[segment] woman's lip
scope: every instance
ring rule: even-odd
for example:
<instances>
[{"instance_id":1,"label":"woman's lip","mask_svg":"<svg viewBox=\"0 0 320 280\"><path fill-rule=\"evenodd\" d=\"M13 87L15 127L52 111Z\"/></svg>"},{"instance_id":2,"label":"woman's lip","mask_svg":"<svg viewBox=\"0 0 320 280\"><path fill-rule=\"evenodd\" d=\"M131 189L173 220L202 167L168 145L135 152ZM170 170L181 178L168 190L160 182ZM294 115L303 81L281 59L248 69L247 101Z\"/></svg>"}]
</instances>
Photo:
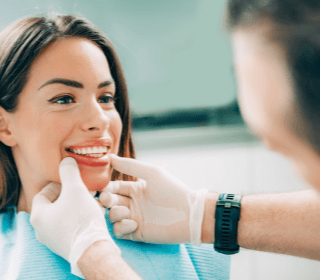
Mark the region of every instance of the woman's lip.
<instances>
[{"instance_id":1,"label":"woman's lip","mask_svg":"<svg viewBox=\"0 0 320 280\"><path fill-rule=\"evenodd\" d=\"M78 164L91 166L93 167L106 166L110 163L109 154L109 153L99 158L86 156L80 155L66 151L70 157L74 158L77 162Z\"/></svg>"}]
</instances>

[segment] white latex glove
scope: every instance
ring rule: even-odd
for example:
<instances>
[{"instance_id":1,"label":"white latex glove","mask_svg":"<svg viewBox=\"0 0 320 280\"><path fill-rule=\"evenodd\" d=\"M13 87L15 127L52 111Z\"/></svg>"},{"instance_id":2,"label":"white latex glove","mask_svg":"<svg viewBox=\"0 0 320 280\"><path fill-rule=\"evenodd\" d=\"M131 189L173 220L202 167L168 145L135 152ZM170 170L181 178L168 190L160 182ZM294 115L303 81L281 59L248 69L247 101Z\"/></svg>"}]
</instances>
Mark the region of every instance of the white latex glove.
<instances>
[{"instance_id":1,"label":"white latex glove","mask_svg":"<svg viewBox=\"0 0 320 280\"><path fill-rule=\"evenodd\" d=\"M86 249L95 242L101 240L106 240L114 245L115 253L121 255L120 250L109 235L104 215L99 205L89 192L81 179L79 170L76 162L73 158L69 157L62 160L60 164L59 169L61 184L51 182L36 195L33 200L31 212L30 222L34 228L38 241L45 245L53 252L70 262L71 268L71 273L83 278L85 278L78 267L77 262Z\"/></svg>"},{"instance_id":2,"label":"white latex glove","mask_svg":"<svg viewBox=\"0 0 320 280\"><path fill-rule=\"evenodd\" d=\"M204 208L204 203L207 190L203 189L196 191L189 188L183 183L166 171L158 166L151 165L137 160L111 155L112 167L122 173L144 179L137 182L123 181L112 181L108 185L101 193L99 198L103 206L111 209L109 213L109 220L114 223L114 233L118 238L151 243L166 244L189 243L196 245L201 245L201 231Z\"/></svg>"}]
</instances>

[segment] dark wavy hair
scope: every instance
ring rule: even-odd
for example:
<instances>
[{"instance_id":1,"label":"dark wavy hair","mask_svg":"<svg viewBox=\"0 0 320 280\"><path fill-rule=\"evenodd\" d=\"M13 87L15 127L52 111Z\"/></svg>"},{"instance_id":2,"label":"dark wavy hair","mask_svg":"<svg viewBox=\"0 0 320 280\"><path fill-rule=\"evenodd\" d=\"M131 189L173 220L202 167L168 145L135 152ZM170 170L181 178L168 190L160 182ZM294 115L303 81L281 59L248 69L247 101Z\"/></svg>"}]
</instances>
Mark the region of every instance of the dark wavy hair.
<instances>
[{"instance_id":1,"label":"dark wavy hair","mask_svg":"<svg viewBox=\"0 0 320 280\"><path fill-rule=\"evenodd\" d=\"M258 28L263 24L269 24L271 28L268 39L280 44L285 52L288 67L293 83L294 94L293 99L293 103L286 120L287 127L297 135L303 139L320 154L320 1L316 0L270 0L266 1L256 0L229 0L227 5L226 22L228 31L233 32L240 28L252 27L256 26Z\"/></svg>"},{"instance_id":2,"label":"dark wavy hair","mask_svg":"<svg viewBox=\"0 0 320 280\"><path fill-rule=\"evenodd\" d=\"M126 82L123 71L118 58L110 41L96 26L86 19L82 17L70 15L46 15L48 16L31 17L20 20L8 27L0 33L0 106L9 112L16 112L19 101L19 96L27 82L30 68L33 62L48 45L62 38L85 38L95 43L104 53L108 61L112 77L117 85L116 90L117 99L116 108L120 115L123 126L118 155L124 157L135 158L135 154L131 134L131 120ZM0 212L6 212L9 206L17 205L21 188L21 184L18 172L12 153L11 148L0 142ZM114 170L112 174L111 180L136 180L132 177L118 172Z\"/></svg>"}]
</instances>

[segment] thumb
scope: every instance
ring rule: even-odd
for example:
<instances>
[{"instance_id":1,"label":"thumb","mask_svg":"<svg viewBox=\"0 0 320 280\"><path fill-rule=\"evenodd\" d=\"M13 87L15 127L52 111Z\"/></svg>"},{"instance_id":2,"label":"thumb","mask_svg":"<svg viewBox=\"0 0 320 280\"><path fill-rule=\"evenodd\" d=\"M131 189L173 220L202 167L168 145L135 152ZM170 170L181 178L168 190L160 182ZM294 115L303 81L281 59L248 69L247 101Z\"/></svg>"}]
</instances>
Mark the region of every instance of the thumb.
<instances>
[{"instance_id":1,"label":"thumb","mask_svg":"<svg viewBox=\"0 0 320 280\"><path fill-rule=\"evenodd\" d=\"M74 190L74 188L78 189L80 185L81 186L84 186L76 160L70 157L65 157L61 162L59 166L59 173L62 186L62 193L64 189L66 190L70 190L70 189Z\"/></svg>"},{"instance_id":2,"label":"thumb","mask_svg":"<svg viewBox=\"0 0 320 280\"><path fill-rule=\"evenodd\" d=\"M49 184L42 189L39 193L34 196L32 204L32 208L40 207L40 208L44 205L49 204L53 202L59 197L61 190L61 185L57 183L53 182L50 182Z\"/></svg>"},{"instance_id":3,"label":"thumb","mask_svg":"<svg viewBox=\"0 0 320 280\"><path fill-rule=\"evenodd\" d=\"M129 175L146 180L151 176L152 176L152 165L136 160L131 158L127 158L119 157L114 154L110 155L112 167L121 173Z\"/></svg>"}]
</instances>

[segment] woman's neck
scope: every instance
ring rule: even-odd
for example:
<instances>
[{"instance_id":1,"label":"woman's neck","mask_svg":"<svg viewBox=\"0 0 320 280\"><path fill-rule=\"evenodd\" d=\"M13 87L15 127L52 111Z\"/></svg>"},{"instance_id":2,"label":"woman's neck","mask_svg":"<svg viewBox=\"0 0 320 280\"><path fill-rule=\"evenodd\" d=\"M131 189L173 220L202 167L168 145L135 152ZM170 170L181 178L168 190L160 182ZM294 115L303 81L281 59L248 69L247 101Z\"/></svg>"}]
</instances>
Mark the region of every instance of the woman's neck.
<instances>
[{"instance_id":1,"label":"woman's neck","mask_svg":"<svg viewBox=\"0 0 320 280\"><path fill-rule=\"evenodd\" d=\"M23 211L29 213L30 215L31 211L31 207L32 206L28 207L26 196L23 188L21 187L20 195L19 198L17 208L17 212Z\"/></svg>"}]
</instances>

